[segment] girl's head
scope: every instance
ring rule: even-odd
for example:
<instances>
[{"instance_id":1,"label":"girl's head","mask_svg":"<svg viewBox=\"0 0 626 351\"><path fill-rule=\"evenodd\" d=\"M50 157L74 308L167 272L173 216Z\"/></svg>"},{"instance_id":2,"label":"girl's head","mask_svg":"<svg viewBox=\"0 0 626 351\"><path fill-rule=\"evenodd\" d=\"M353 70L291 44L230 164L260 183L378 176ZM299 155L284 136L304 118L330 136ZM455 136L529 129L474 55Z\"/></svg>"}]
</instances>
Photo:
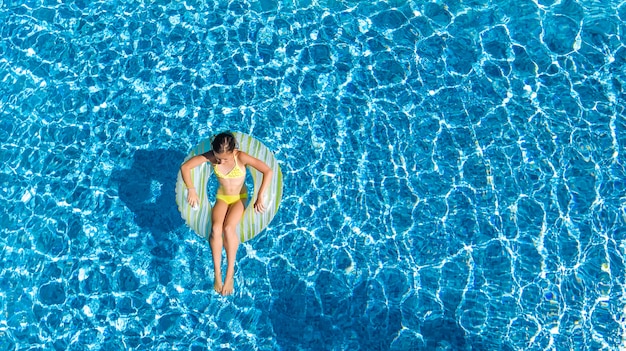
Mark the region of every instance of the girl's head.
<instances>
[{"instance_id":1,"label":"girl's head","mask_svg":"<svg viewBox=\"0 0 626 351\"><path fill-rule=\"evenodd\" d=\"M228 132L224 132L219 134L214 137L211 143L213 152L216 154L224 154L231 153L235 150L237 146L236 144L236 140L232 133Z\"/></svg>"}]
</instances>

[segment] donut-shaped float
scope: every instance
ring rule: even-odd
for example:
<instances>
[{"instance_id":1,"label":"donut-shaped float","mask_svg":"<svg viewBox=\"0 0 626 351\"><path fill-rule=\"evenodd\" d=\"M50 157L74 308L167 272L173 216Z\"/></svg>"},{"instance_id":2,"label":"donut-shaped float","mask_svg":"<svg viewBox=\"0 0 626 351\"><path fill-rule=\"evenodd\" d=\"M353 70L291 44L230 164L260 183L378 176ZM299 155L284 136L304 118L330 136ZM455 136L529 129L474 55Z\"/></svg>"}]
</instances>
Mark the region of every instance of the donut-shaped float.
<instances>
[{"instance_id":1,"label":"donut-shaped float","mask_svg":"<svg viewBox=\"0 0 626 351\"><path fill-rule=\"evenodd\" d=\"M267 227L277 213L282 197L282 173L279 165L273 154L263 143L251 136L246 134L235 132L234 135L238 144L238 149L266 163L274 172L270 183L264 194L266 209L263 213L256 213L253 205L256 200L256 196L261 185L263 174L252 167L247 167L247 171L251 174L254 185L253 194L244 212L237 231L242 243L253 238ZM195 209L187 203L187 189L180 173L178 175L176 186L176 202L182 217L190 228L203 238L208 239L211 233L211 214L213 205L209 200L207 192L208 181L213 171L210 163L207 162L191 170L191 178L198 194L200 204ZM211 150L211 139L207 138L194 147L184 161Z\"/></svg>"}]
</instances>

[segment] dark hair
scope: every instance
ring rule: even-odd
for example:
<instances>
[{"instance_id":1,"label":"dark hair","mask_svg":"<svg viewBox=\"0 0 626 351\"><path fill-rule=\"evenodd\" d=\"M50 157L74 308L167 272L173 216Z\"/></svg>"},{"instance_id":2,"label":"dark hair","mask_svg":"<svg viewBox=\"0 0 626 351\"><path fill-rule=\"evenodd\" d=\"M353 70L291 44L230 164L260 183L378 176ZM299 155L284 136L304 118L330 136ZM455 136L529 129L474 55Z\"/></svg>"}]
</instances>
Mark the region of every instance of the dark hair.
<instances>
[{"instance_id":1,"label":"dark hair","mask_svg":"<svg viewBox=\"0 0 626 351\"><path fill-rule=\"evenodd\" d=\"M212 147L214 153L218 153L220 154L226 152L230 152L234 151L237 146L236 144L236 140L232 133L228 132L224 132L219 134L214 137L211 143Z\"/></svg>"}]
</instances>

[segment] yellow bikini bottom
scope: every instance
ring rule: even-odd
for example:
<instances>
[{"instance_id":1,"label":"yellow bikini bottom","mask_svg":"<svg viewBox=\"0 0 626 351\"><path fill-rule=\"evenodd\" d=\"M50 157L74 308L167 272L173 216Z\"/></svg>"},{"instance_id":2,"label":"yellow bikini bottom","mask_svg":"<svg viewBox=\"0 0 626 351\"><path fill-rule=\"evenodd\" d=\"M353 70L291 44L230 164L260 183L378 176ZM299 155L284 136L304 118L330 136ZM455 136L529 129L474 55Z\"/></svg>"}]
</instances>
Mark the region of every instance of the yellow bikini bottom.
<instances>
[{"instance_id":1,"label":"yellow bikini bottom","mask_svg":"<svg viewBox=\"0 0 626 351\"><path fill-rule=\"evenodd\" d=\"M240 200L247 199L249 194L245 193L241 193L243 194L232 195L216 194L216 199L224 201L227 205L230 205Z\"/></svg>"}]
</instances>

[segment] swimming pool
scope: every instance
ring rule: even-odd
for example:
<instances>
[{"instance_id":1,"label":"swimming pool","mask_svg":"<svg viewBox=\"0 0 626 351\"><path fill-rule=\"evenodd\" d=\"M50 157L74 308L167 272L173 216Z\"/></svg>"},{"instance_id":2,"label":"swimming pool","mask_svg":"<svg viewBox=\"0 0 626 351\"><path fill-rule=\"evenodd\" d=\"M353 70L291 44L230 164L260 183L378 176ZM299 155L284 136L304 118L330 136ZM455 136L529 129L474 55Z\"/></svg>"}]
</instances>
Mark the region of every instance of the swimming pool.
<instances>
[{"instance_id":1,"label":"swimming pool","mask_svg":"<svg viewBox=\"0 0 626 351\"><path fill-rule=\"evenodd\" d=\"M0 159L1 249L0 298L0 350L112 350L613 350L626 348L625 231L624 107L626 6L617 2L359 1L108 1L0 1ZM239 248L235 295L224 299L213 292L210 247L183 224L174 201L175 175L185 155L200 139L227 128L252 134L276 153L284 173L284 201L269 230Z\"/></svg>"}]
</instances>

